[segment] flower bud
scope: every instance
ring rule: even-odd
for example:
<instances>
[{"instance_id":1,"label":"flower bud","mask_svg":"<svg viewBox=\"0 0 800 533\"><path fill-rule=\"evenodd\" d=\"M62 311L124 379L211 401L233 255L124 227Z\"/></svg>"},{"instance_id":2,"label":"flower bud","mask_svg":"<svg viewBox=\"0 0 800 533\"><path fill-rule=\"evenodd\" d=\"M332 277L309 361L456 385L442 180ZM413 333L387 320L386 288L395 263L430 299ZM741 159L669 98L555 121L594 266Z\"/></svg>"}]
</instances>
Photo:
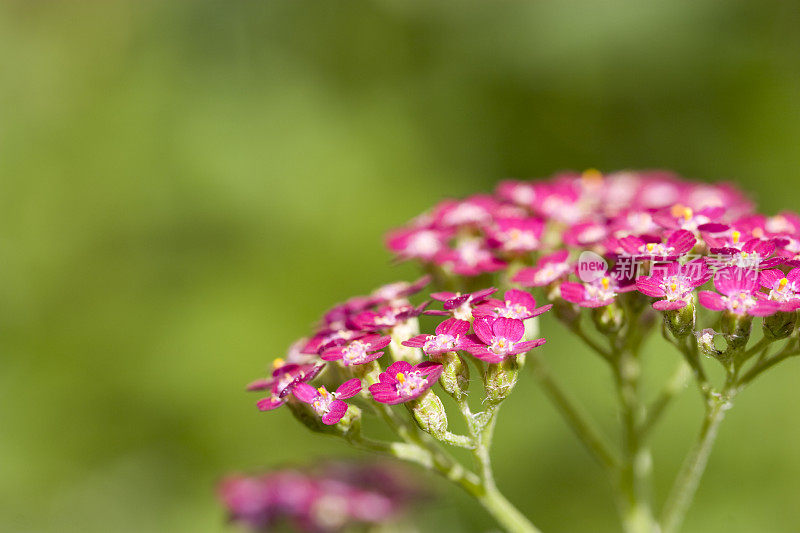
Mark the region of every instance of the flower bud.
<instances>
[{"instance_id":1,"label":"flower bud","mask_svg":"<svg viewBox=\"0 0 800 533\"><path fill-rule=\"evenodd\" d=\"M519 373L524 363L524 356L519 356L515 357L510 357L499 363L488 364L483 377L484 385L488 400L494 403L500 403L510 394L517 382Z\"/></svg>"},{"instance_id":2,"label":"flower bud","mask_svg":"<svg viewBox=\"0 0 800 533\"><path fill-rule=\"evenodd\" d=\"M775 340L783 339L791 335L796 325L797 313L794 311L790 312L779 312L763 318L763 330L765 337Z\"/></svg>"},{"instance_id":3,"label":"flower bud","mask_svg":"<svg viewBox=\"0 0 800 533\"><path fill-rule=\"evenodd\" d=\"M448 421L445 409L441 400L435 393L430 390L418 398L406 403L414 418L418 426L424 431L435 437L440 439L446 434L448 426Z\"/></svg>"},{"instance_id":4,"label":"flower bud","mask_svg":"<svg viewBox=\"0 0 800 533\"><path fill-rule=\"evenodd\" d=\"M447 352L431 357L431 359L443 364L443 371L440 377L439 381L443 389L455 399L459 401L462 399L469 387L469 380L470 376L468 364L455 352Z\"/></svg>"},{"instance_id":5,"label":"flower bud","mask_svg":"<svg viewBox=\"0 0 800 533\"><path fill-rule=\"evenodd\" d=\"M600 333L608 335L618 332L621 328L623 321L623 314L620 308L613 304L602 307L592 309L592 319L597 329Z\"/></svg>"},{"instance_id":6,"label":"flower bud","mask_svg":"<svg viewBox=\"0 0 800 533\"><path fill-rule=\"evenodd\" d=\"M748 343L751 331L752 321L752 317L728 312L724 312L722 317L721 324L722 332L728 345L728 352L738 351L744 348Z\"/></svg>"},{"instance_id":7,"label":"flower bud","mask_svg":"<svg viewBox=\"0 0 800 533\"><path fill-rule=\"evenodd\" d=\"M721 355L720 351L715 347L714 338L718 333L709 327L695 333L698 347L703 354L707 356L717 358Z\"/></svg>"},{"instance_id":8,"label":"flower bud","mask_svg":"<svg viewBox=\"0 0 800 533\"><path fill-rule=\"evenodd\" d=\"M666 310L664 313L664 319L668 328L675 337L679 339L688 335L694 330L696 317L695 303L691 302L688 305L680 309L672 310Z\"/></svg>"}]
</instances>

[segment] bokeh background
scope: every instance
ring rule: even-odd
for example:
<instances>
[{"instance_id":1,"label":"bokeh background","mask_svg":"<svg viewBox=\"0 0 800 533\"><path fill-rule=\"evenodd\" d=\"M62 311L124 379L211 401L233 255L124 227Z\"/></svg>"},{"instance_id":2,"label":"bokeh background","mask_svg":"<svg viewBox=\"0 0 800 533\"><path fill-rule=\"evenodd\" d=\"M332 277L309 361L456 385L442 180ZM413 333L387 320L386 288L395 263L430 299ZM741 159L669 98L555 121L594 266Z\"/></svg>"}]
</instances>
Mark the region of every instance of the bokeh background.
<instances>
[{"instance_id":1,"label":"bokeh background","mask_svg":"<svg viewBox=\"0 0 800 533\"><path fill-rule=\"evenodd\" d=\"M274 1L251 2L3 2L0 6L0 486L0 532L228 532L212 488L223 473L351 453L338 442L313 436L283 413L260 414L243 388L332 304L385 282L417 275L412 265L391 266L381 243L383 233L443 198L491 189L500 178L544 176L561 169L669 168L691 177L732 180L747 189L767 212L797 207L800 125L800 14L794 2L643 1L477 2L394 0L319 3ZM799 365L792 360L754 384L731 412L685 527L688 532L791 532L800 528ZM618 528L603 472L585 454L528 376L502 412L495 454L500 487L547 532L606 532ZM599 364L550 321L544 322L547 358L606 427L614 423L609 381ZM687 390L656 435L657 498L661 499L699 423L699 401ZM493 527L483 513L457 492L446 490L437 502L416 514L424 530L479 531ZM655 376L667 371L676 358L654 342L648 355Z\"/></svg>"}]
</instances>

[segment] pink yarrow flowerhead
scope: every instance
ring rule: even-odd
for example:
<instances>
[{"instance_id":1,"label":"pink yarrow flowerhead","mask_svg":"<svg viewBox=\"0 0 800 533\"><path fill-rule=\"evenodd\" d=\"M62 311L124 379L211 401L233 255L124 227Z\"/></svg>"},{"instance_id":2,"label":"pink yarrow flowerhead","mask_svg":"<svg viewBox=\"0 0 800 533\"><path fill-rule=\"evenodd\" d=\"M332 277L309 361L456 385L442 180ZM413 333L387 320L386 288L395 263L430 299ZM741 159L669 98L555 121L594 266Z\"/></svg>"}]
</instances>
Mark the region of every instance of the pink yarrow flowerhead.
<instances>
[{"instance_id":1,"label":"pink yarrow flowerhead","mask_svg":"<svg viewBox=\"0 0 800 533\"><path fill-rule=\"evenodd\" d=\"M768 299L777 302L780 311L789 312L800 309L800 268L795 268L784 274L781 270L775 269L763 270L759 275L759 282L761 286L769 290Z\"/></svg>"},{"instance_id":2,"label":"pink yarrow flowerhead","mask_svg":"<svg viewBox=\"0 0 800 533\"><path fill-rule=\"evenodd\" d=\"M729 267L720 270L715 274L714 285L719 293L710 291L699 291L698 296L699 302L706 308L717 311L727 311L736 315L766 316L771 315L778 311L778 302L768 300L766 294L759 292L759 285L757 271L735 267Z\"/></svg>"},{"instance_id":3,"label":"pink yarrow flowerhead","mask_svg":"<svg viewBox=\"0 0 800 533\"><path fill-rule=\"evenodd\" d=\"M636 280L636 287L641 293L654 298L665 298L652 303L653 308L657 310L676 310L687 306L691 300L693 291L711 279L712 274L701 259L682 264L674 261L665 265L657 264L653 266L652 275L648 276L639 276Z\"/></svg>"},{"instance_id":4,"label":"pink yarrow flowerhead","mask_svg":"<svg viewBox=\"0 0 800 533\"><path fill-rule=\"evenodd\" d=\"M615 300L618 294L635 290L636 286L632 285L621 286L619 282L613 277L607 275L590 282L583 284L575 282L565 282L560 285L560 289L561 297L565 300L576 304L581 307L592 308L603 307L612 304Z\"/></svg>"},{"instance_id":5,"label":"pink yarrow flowerhead","mask_svg":"<svg viewBox=\"0 0 800 533\"><path fill-rule=\"evenodd\" d=\"M524 353L545 343L543 338L530 341L522 341L525 334L525 326L522 320L502 317L498 318L488 317L476 318L473 324L474 336L470 336L475 343L465 348L477 358L490 363L499 363L509 357Z\"/></svg>"},{"instance_id":6,"label":"pink yarrow flowerhead","mask_svg":"<svg viewBox=\"0 0 800 533\"><path fill-rule=\"evenodd\" d=\"M392 405L403 403L419 397L429 390L438 380L443 370L443 366L439 363L427 361L416 365L412 365L406 361L398 361L389 366L386 371L379 374L379 382L370 386L369 390L376 402Z\"/></svg>"},{"instance_id":7,"label":"pink yarrow flowerhead","mask_svg":"<svg viewBox=\"0 0 800 533\"><path fill-rule=\"evenodd\" d=\"M473 308L479 304L484 302L487 298L496 292L497 288L487 288L471 293L464 294L449 292L441 292L431 293L430 297L435 300L443 302L443 311L433 310L427 310L424 314L440 316L451 316L460 320L471 320L473 317Z\"/></svg>"},{"instance_id":8,"label":"pink yarrow flowerhead","mask_svg":"<svg viewBox=\"0 0 800 533\"><path fill-rule=\"evenodd\" d=\"M248 391L270 390L270 395L257 402L258 410L267 411L275 409L286 403L288 396L297 385L310 381L316 377L325 365L325 363L321 363L308 365L286 364L280 359L275 359L275 366L271 378L253 382L246 387Z\"/></svg>"},{"instance_id":9,"label":"pink yarrow flowerhead","mask_svg":"<svg viewBox=\"0 0 800 533\"><path fill-rule=\"evenodd\" d=\"M301 383L295 386L292 392L295 397L302 402L310 404L316 414L320 416L323 423L327 425L332 425L338 423L345 414L348 408L347 404L341 400L351 398L360 392L362 388L361 381L354 378L345 382L337 388L335 392L330 392L323 386L316 389L306 383Z\"/></svg>"},{"instance_id":10,"label":"pink yarrow flowerhead","mask_svg":"<svg viewBox=\"0 0 800 533\"><path fill-rule=\"evenodd\" d=\"M321 358L326 361L341 361L344 366L357 365L362 365L380 358L384 352L380 351L391 343L391 337L378 335L367 335L353 340L346 344L341 346L337 346L324 350L321 355Z\"/></svg>"},{"instance_id":11,"label":"pink yarrow flowerhead","mask_svg":"<svg viewBox=\"0 0 800 533\"><path fill-rule=\"evenodd\" d=\"M466 336L470 328L470 322L453 318L449 318L438 325L435 330L435 335L418 335L401 343L402 345L415 348L421 348L427 355L432 356L439 355L446 352L455 351L463 349L470 343Z\"/></svg>"},{"instance_id":12,"label":"pink yarrow flowerhead","mask_svg":"<svg viewBox=\"0 0 800 533\"><path fill-rule=\"evenodd\" d=\"M511 289L506 292L502 301L497 299L490 298L474 307L473 314L476 317L483 317L487 316L495 318L503 317L524 320L537 316L551 309L551 304L537 308L535 300L531 294L525 291L515 289Z\"/></svg>"},{"instance_id":13,"label":"pink yarrow flowerhead","mask_svg":"<svg viewBox=\"0 0 800 533\"><path fill-rule=\"evenodd\" d=\"M562 278L567 277L574 267L568 260L569 250L561 250L551 254L540 258L536 267L525 267L515 274L512 281L526 287L539 287L548 285Z\"/></svg>"}]
</instances>

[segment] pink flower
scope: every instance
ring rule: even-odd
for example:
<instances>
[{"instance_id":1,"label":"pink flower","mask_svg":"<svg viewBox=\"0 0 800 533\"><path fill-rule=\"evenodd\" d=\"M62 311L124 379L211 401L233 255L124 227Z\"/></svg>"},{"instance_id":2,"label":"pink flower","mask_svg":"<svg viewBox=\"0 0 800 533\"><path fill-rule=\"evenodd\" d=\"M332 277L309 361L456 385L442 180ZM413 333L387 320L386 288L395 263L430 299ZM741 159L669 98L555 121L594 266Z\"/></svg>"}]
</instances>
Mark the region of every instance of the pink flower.
<instances>
[{"instance_id":1,"label":"pink flower","mask_svg":"<svg viewBox=\"0 0 800 533\"><path fill-rule=\"evenodd\" d=\"M310 404L315 412L320 416L323 423L327 425L332 425L338 423L347 411L348 405L341 400L353 397L362 390L361 380L353 378L345 382L337 388L335 392L328 392L324 386L317 389L305 383L301 383L295 386L293 390L293 395L302 402Z\"/></svg>"},{"instance_id":2,"label":"pink flower","mask_svg":"<svg viewBox=\"0 0 800 533\"><path fill-rule=\"evenodd\" d=\"M794 311L800 308L800 268L795 268L784 274L781 270L775 269L760 271L759 280L760 285L770 291L768 295L768 299L778 302L779 310L785 312L789 312Z\"/></svg>"},{"instance_id":3,"label":"pink flower","mask_svg":"<svg viewBox=\"0 0 800 533\"><path fill-rule=\"evenodd\" d=\"M438 381L443 369L442 364L428 361L414 366L405 361L398 361L389 366L386 371L379 374L379 382L370 386L369 390L375 401L391 405L400 404L419 397Z\"/></svg>"},{"instance_id":4,"label":"pink flower","mask_svg":"<svg viewBox=\"0 0 800 533\"><path fill-rule=\"evenodd\" d=\"M536 193L533 203L534 210L543 217L568 224L574 224L586 218L590 213L586 206L581 204L581 190L577 181L569 179L557 179L547 183L534 183Z\"/></svg>"},{"instance_id":5,"label":"pink flower","mask_svg":"<svg viewBox=\"0 0 800 533\"><path fill-rule=\"evenodd\" d=\"M424 496L425 492L403 472L386 464L361 465L354 463L341 462L316 465L310 469L285 469L252 476L234 475L228 476L218 485L218 496L232 520L257 531L287 530L314 533L368 529L367 525L384 523L394 519L414 501Z\"/></svg>"},{"instance_id":6,"label":"pink flower","mask_svg":"<svg viewBox=\"0 0 800 533\"><path fill-rule=\"evenodd\" d=\"M483 302L492 294L498 290L495 288L489 288L470 293L465 294L449 292L443 292L431 293L430 296L435 300L443 302L443 311L433 310L426 311L425 314L432 315L445 316L449 315L460 320L470 320L474 317L472 311L475 306Z\"/></svg>"},{"instance_id":7,"label":"pink flower","mask_svg":"<svg viewBox=\"0 0 800 533\"><path fill-rule=\"evenodd\" d=\"M466 335L470 328L470 322L451 318L440 323L435 330L435 335L418 335L401 343L402 345L415 348L422 348L425 353L430 356L463 349L465 345L469 343Z\"/></svg>"},{"instance_id":8,"label":"pink flower","mask_svg":"<svg viewBox=\"0 0 800 533\"><path fill-rule=\"evenodd\" d=\"M605 276L591 282L584 284L573 282L565 282L560 285L560 289L561 297L565 300L576 304L581 307L594 308L607 306L614 302L617 294L635 289L634 285L622 288L614 278Z\"/></svg>"},{"instance_id":9,"label":"pink flower","mask_svg":"<svg viewBox=\"0 0 800 533\"><path fill-rule=\"evenodd\" d=\"M372 294L372 304L381 304L386 303L394 305L401 304L407 304L407 297L420 291L430 282L431 277L426 275L412 283L401 281L388 284L378 288Z\"/></svg>"},{"instance_id":10,"label":"pink flower","mask_svg":"<svg viewBox=\"0 0 800 533\"><path fill-rule=\"evenodd\" d=\"M306 343L300 352L309 355L317 355L323 351L334 346L342 345L363 334L362 329L350 329L350 320L348 317L348 327L335 328L325 328L319 331L310 339Z\"/></svg>"},{"instance_id":11,"label":"pink flower","mask_svg":"<svg viewBox=\"0 0 800 533\"><path fill-rule=\"evenodd\" d=\"M535 201L536 195L536 191L533 183L513 180L500 181L496 189L497 195L504 200L525 207L531 207Z\"/></svg>"},{"instance_id":12,"label":"pink flower","mask_svg":"<svg viewBox=\"0 0 800 533\"><path fill-rule=\"evenodd\" d=\"M711 256L708 261L717 268L729 266L759 270L779 266L785 261L780 256L772 257L776 251L776 240L763 240L756 238L741 243L738 231L734 231L727 246L719 248L711 248Z\"/></svg>"},{"instance_id":13,"label":"pink flower","mask_svg":"<svg viewBox=\"0 0 800 533\"><path fill-rule=\"evenodd\" d=\"M446 200L437 204L433 214L434 226L445 228L456 228L477 227L488 223L492 220L493 212L498 204L497 200L489 195L477 195L461 200Z\"/></svg>"},{"instance_id":14,"label":"pink flower","mask_svg":"<svg viewBox=\"0 0 800 533\"><path fill-rule=\"evenodd\" d=\"M391 337L387 336L373 335L367 335L353 340L346 345L329 348L322 352L321 358L326 361L334 361L341 360L344 366L357 365L362 365L380 358L383 354L382 349L389 345L391 341Z\"/></svg>"},{"instance_id":15,"label":"pink flower","mask_svg":"<svg viewBox=\"0 0 800 533\"><path fill-rule=\"evenodd\" d=\"M577 247L587 247L603 241L609 236L609 228L607 224L594 221L587 221L576 224L565 230L561 237L568 246Z\"/></svg>"},{"instance_id":16,"label":"pink flower","mask_svg":"<svg viewBox=\"0 0 800 533\"><path fill-rule=\"evenodd\" d=\"M537 316L551 309L553 305L546 305L536 309L536 302L532 295L528 292L515 289L511 289L505 292L503 301L491 298L476 306L473 311L474 317L482 317L489 316L495 318L503 317L524 320Z\"/></svg>"},{"instance_id":17,"label":"pink flower","mask_svg":"<svg viewBox=\"0 0 800 533\"><path fill-rule=\"evenodd\" d=\"M254 391L269 390L271 395L256 402L258 409L262 411L267 411L275 409L286 403L288 396L297 385L308 382L318 375L326 363L320 363L312 365L283 364L282 360L277 359L271 378L254 382L248 385L247 390Z\"/></svg>"},{"instance_id":18,"label":"pink flower","mask_svg":"<svg viewBox=\"0 0 800 533\"><path fill-rule=\"evenodd\" d=\"M567 260L569 254L568 250L561 250L552 254L540 258L536 267L527 267L523 268L513 277L512 281L526 287L536 287L548 285L561 278L565 277L571 272L573 267Z\"/></svg>"},{"instance_id":19,"label":"pink flower","mask_svg":"<svg viewBox=\"0 0 800 533\"><path fill-rule=\"evenodd\" d=\"M636 280L636 287L641 293L652 297L666 299L656 301L652 305L655 310L672 310L684 308L691 300L691 296L694 290L711 279L712 274L701 259L690 262L682 265L677 262L672 262L666 265L657 264L653 266L652 276L639 276Z\"/></svg>"},{"instance_id":20,"label":"pink flower","mask_svg":"<svg viewBox=\"0 0 800 533\"><path fill-rule=\"evenodd\" d=\"M510 218L499 218L494 220L494 224L488 226L487 231L489 247L498 248L505 252L524 253L537 250L540 245L540 241L544 228L544 222L538 218L531 218L514 217Z\"/></svg>"},{"instance_id":21,"label":"pink flower","mask_svg":"<svg viewBox=\"0 0 800 533\"><path fill-rule=\"evenodd\" d=\"M776 301L767 300L767 296L759 291L758 272L737 267L728 267L717 272L714 278L715 288L723 295L710 291L700 291L698 295L699 302L708 309L719 311L727 311L738 315L765 316L771 315L778 311L778 305Z\"/></svg>"},{"instance_id":22,"label":"pink flower","mask_svg":"<svg viewBox=\"0 0 800 533\"><path fill-rule=\"evenodd\" d=\"M689 207L682 204L675 204L668 208L664 208L653 215L654 220L663 227L670 230L681 229L690 231L694 233L702 229L719 228L726 209L720 206L712 207L706 207L697 211Z\"/></svg>"},{"instance_id":23,"label":"pink flower","mask_svg":"<svg viewBox=\"0 0 800 533\"><path fill-rule=\"evenodd\" d=\"M383 306L375 310L368 310L354 316L351 320L355 327L362 331L374 332L377 331L389 331L412 318L419 316L424 310L430 302L426 301L416 307L410 304L400 305L389 305Z\"/></svg>"},{"instance_id":24,"label":"pink flower","mask_svg":"<svg viewBox=\"0 0 800 533\"><path fill-rule=\"evenodd\" d=\"M693 233L683 229L669 232L665 240L660 236L639 236L641 237L629 236L624 238L619 241L620 247L627 253L634 256L642 258L661 258L676 259L691 251L697 241Z\"/></svg>"},{"instance_id":25,"label":"pink flower","mask_svg":"<svg viewBox=\"0 0 800 533\"><path fill-rule=\"evenodd\" d=\"M451 236L450 232L445 230L426 228L414 228L406 229L404 228L391 232L387 238L387 247L401 259L409 259L416 258L429 261L447 249L447 242Z\"/></svg>"},{"instance_id":26,"label":"pink flower","mask_svg":"<svg viewBox=\"0 0 800 533\"><path fill-rule=\"evenodd\" d=\"M545 343L543 338L530 341L523 341L525 327L522 320L502 317L501 318L484 317L475 319L473 326L475 334L472 339L475 343L464 348L477 358L490 363L498 363L509 357L524 353Z\"/></svg>"},{"instance_id":27,"label":"pink flower","mask_svg":"<svg viewBox=\"0 0 800 533\"><path fill-rule=\"evenodd\" d=\"M504 268L507 264L496 258L488 247L485 239L481 237L468 236L458 239L453 248L445 250L436 255L434 262L458 275L467 276L474 276L485 273L495 272Z\"/></svg>"}]
</instances>

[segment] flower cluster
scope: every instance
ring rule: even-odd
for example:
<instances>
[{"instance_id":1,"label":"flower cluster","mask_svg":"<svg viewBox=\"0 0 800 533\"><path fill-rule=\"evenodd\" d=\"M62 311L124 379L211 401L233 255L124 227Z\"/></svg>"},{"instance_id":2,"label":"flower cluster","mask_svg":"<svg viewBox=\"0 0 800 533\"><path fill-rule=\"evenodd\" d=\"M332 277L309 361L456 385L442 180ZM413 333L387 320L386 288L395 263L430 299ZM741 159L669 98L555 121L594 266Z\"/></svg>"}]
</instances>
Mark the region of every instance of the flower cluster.
<instances>
[{"instance_id":1,"label":"flower cluster","mask_svg":"<svg viewBox=\"0 0 800 533\"><path fill-rule=\"evenodd\" d=\"M421 492L402 472L388 464L361 465L344 463L330 463L314 469L283 469L259 475L231 475L221 481L218 487L218 495L232 520L254 530L267 531L285 523L294 531L319 532L335 532L359 526L375 525L397 520Z\"/></svg>"},{"instance_id":2,"label":"flower cluster","mask_svg":"<svg viewBox=\"0 0 800 533\"><path fill-rule=\"evenodd\" d=\"M649 454L644 436L688 378L695 381L705 407L704 430L674 485L659 522L646 498L649 471L617 487L626 531L676 531L699 480L719 424L738 393L764 371L800 352L797 312L800 308L800 215L786 212L773 216L757 214L746 197L731 185L691 183L666 172L622 172L605 175L589 170L581 174L561 174L545 182L504 181L492 193L445 201L388 235L387 244L398 260L417 260L428 274L415 282L391 283L365 296L354 297L327 310L310 336L294 343L284 358L275 360L270 375L247 386L266 395L256 403L263 412L284 406L308 428L340 437L358 448L388 454L438 472L473 496L509 531L538 531L518 513L509 513L491 477L490 448L496 413L516 385L525 362L590 452L619 480L639 470L635 462ZM538 317L552 308L554 316L611 367L619 401L622 451L614 450L548 372L544 358L528 354L546 341L539 337ZM236 478L225 485L224 498L234 517L257 527L268 527L277 515L286 515L302 529L335 529L352 518L366 523L358 493L319 496L320 485L294 473L287 478ZM653 402L645 398L641 350L658 317L662 318L662 336L682 354L681 365ZM385 423L398 440L375 440L361 432L363 408ZM440 389L450 396L464 422L465 434L451 432ZM473 472L439 448L441 443L470 450L476 467ZM725 382L716 385L701 353L723 364ZM754 317L761 317L762 336L749 347ZM475 394L470 367L479 372L483 395ZM538 307L534 294L551 302ZM415 300L431 284L427 299ZM696 325L706 319L717 330ZM771 354L778 340L784 347ZM587 317L596 331L586 330Z\"/></svg>"},{"instance_id":3,"label":"flower cluster","mask_svg":"<svg viewBox=\"0 0 800 533\"><path fill-rule=\"evenodd\" d=\"M286 357L273 360L272 377L251 383L247 388L251 391L268 391L269 395L256 403L261 411L273 410L289 402L308 405L315 416L325 425L335 425L343 419L349 407L345 400L361 395L382 404L395 405L422 398L436 384L445 368L443 355L461 351L487 363L500 363L542 345L546 339L526 339L526 322L551 309L550 305L538 307L531 293L515 289L507 290L502 299L493 297L497 290L492 287L471 293L433 292L429 297L441 303L442 309L427 309L429 301L415 306L407 298L425 288L431 278L425 277L413 283L398 282L379 288L370 295L352 298L325 313L314 334L293 344ZM418 317L423 314L443 318L432 334L420 334ZM387 347L393 360L380 369ZM332 383L337 388L329 390L324 382ZM322 382L320 386L311 386L311 381Z\"/></svg>"},{"instance_id":4,"label":"flower cluster","mask_svg":"<svg viewBox=\"0 0 800 533\"><path fill-rule=\"evenodd\" d=\"M505 270L520 287L547 287L549 296L586 308L611 306L619 294L634 291L655 299L652 307L661 311L679 310L694 302L698 289L713 278L716 292L700 291L699 302L710 310L761 316L796 309L795 282L788 269L800 265L800 215L788 211L775 216L758 215L743 194L730 185L691 183L664 172L622 172L605 175L593 170L578 174L560 174L548 181L501 181L494 194L445 201L387 236L387 246L400 259L416 259L438 277L475 276ZM580 254L589 251L605 260L606 270L596 277L584 271ZM464 318L456 302L448 302L453 317Z\"/></svg>"}]
</instances>

